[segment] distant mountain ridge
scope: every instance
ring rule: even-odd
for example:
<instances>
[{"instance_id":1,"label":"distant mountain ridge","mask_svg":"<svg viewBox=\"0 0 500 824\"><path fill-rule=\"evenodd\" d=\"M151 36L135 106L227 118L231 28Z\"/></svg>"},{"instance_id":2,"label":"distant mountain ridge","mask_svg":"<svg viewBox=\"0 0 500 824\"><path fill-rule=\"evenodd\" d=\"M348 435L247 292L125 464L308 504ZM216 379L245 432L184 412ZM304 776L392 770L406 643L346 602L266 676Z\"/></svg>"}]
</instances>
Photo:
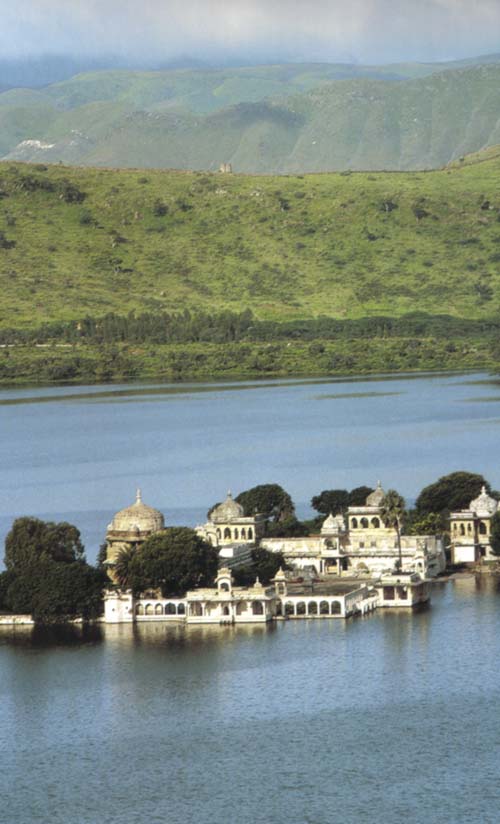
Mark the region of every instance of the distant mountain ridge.
<instances>
[{"instance_id":1,"label":"distant mountain ridge","mask_svg":"<svg viewBox=\"0 0 500 824\"><path fill-rule=\"evenodd\" d=\"M441 167L461 156L500 143L500 54L446 64L405 64L375 67L321 64L293 64L220 69L182 69L154 72L115 70L86 73L41 89L11 89L0 94L0 157L5 159L95 166L144 167L214 170L223 162L231 162L235 170L247 173L291 173L354 170L409 170Z\"/></svg>"}]
</instances>

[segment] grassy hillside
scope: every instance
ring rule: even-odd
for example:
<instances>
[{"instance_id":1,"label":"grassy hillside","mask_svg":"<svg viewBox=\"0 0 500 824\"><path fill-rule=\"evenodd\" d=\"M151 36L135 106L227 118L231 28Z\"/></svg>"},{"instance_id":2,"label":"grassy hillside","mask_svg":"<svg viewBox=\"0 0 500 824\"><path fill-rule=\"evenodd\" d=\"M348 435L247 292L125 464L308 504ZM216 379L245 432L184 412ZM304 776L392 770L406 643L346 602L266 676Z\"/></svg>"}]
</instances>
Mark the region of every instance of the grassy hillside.
<instances>
[{"instance_id":1,"label":"grassy hillside","mask_svg":"<svg viewBox=\"0 0 500 824\"><path fill-rule=\"evenodd\" d=\"M476 319L497 317L500 305L500 152L481 162L465 162L451 169L424 173L330 174L278 178L163 171L74 169L0 163L0 327L35 328L43 322L101 316L108 312L203 310L211 311L251 309L258 318L279 321L323 315L340 318L379 316L397 317L415 311Z\"/></svg>"},{"instance_id":2,"label":"grassy hillside","mask_svg":"<svg viewBox=\"0 0 500 824\"><path fill-rule=\"evenodd\" d=\"M17 89L0 94L0 155L9 159L103 166L198 169L216 170L222 162L232 162L236 171L251 173L293 173L353 169L414 169L439 167L465 154L500 142L500 64L496 55L477 63L359 67L319 64L251 67L241 69L153 72L108 71L88 73L39 90Z\"/></svg>"}]
</instances>

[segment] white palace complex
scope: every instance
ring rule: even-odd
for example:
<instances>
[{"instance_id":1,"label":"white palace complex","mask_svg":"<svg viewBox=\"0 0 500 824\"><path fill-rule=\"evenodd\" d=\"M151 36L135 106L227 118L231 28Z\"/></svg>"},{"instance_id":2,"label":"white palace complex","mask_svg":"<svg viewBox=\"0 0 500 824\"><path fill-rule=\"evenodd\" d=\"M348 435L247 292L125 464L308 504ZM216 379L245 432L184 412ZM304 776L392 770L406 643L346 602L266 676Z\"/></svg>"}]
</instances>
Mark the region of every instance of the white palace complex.
<instances>
[{"instance_id":1,"label":"white palace complex","mask_svg":"<svg viewBox=\"0 0 500 824\"><path fill-rule=\"evenodd\" d=\"M376 490L368 496L363 506L349 507L347 513L327 516L318 535L295 538L266 538L266 518L259 513L246 517L240 504L229 493L224 501L212 510L206 523L196 528L198 534L218 549L220 562L219 573L212 587L198 588L175 598L160 597L157 591L146 592L135 598L130 590L120 589L112 571L118 555L123 549L138 549L147 538L165 528L165 519L161 512L145 504L139 491L133 504L115 515L108 527L106 537L108 574L113 584L105 593L105 622L116 623L159 621L180 621L192 624L217 623L260 623L282 618L348 617L355 614L363 614L381 606L411 607L428 599L428 580L443 572L446 564L442 539L435 536L402 536L399 548L396 529L385 525L382 518L382 505L385 494L379 482ZM268 586L263 586L257 579L251 587L234 587L231 570L251 562L251 551L256 546L282 553L289 572L280 571ZM400 551L402 566L398 568Z\"/></svg>"}]
</instances>

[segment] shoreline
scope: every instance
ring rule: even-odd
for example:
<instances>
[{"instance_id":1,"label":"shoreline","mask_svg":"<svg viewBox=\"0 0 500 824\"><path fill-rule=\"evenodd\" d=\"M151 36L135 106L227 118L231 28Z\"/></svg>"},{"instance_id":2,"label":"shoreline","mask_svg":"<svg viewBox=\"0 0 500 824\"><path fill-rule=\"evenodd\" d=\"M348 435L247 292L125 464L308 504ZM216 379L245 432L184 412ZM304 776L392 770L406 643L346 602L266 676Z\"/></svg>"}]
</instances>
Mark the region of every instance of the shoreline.
<instances>
[{"instance_id":1,"label":"shoreline","mask_svg":"<svg viewBox=\"0 0 500 824\"><path fill-rule=\"evenodd\" d=\"M72 377L51 379L42 375L38 380L31 374L17 374L17 378L3 376L0 368L0 390L91 387L129 385L138 387L153 384L166 385L170 384L179 387L191 384L198 386L217 383L223 386L235 383L255 382L257 386L283 381L301 383L346 382L364 379L373 381L406 378L443 377L482 373L494 379L500 376L500 365L483 358L466 365L451 364L425 365L415 368L409 368L405 365L389 368L383 362L373 366L364 366L358 362L350 369L339 369L297 368L297 362L290 364L290 369L283 368L263 371L258 369L214 369L205 371L188 371L182 374L177 374L160 369L102 374L98 376L87 374L76 375ZM215 354L223 354L225 345L219 345ZM165 346L163 348L174 352L174 347ZM53 350L42 352L47 357ZM87 349L77 350L87 353Z\"/></svg>"}]
</instances>

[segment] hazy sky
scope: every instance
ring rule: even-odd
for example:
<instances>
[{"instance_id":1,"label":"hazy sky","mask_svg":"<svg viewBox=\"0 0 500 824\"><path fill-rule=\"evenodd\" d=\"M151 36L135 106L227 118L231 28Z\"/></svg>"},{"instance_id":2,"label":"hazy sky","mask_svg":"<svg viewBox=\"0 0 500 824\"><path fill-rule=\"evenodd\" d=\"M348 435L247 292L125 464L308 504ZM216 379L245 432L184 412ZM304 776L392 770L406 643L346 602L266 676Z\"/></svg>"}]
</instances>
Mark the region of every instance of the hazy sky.
<instances>
[{"instance_id":1,"label":"hazy sky","mask_svg":"<svg viewBox=\"0 0 500 824\"><path fill-rule=\"evenodd\" d=\"M500 0L17 0L1 0L0 53L1 57L36 56L42 54L71 54L82 56L118 55L130 59L169 60L181 55L210 60L264 59L269 60L350 60L362 62L388 62L408 59L426 61L477 55L500 50Z\"/></svg>"}]
</instances>

